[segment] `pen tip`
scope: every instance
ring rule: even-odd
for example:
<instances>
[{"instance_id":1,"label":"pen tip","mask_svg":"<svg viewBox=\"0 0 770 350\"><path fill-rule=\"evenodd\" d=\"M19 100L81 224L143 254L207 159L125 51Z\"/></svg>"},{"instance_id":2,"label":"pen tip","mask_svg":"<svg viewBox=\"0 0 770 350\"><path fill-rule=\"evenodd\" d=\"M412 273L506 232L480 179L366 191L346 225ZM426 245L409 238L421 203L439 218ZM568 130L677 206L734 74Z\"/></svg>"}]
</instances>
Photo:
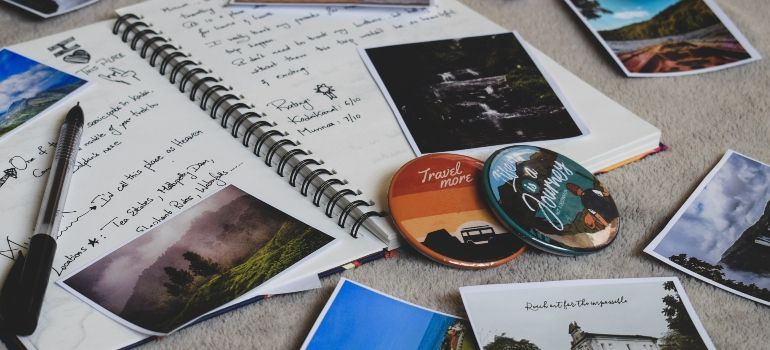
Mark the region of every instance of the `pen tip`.
<instances>
[{"instance_id":1,"label":"pen tip","mask_svg":"<svg viewBox=\"0 0 770 350\"><path fill-rule=\"evenodd\" d=\"M78 102L75 106L71 108L66 117L65 123L70 124L74 124L80 127L82 127L84 123L84 118L82 109Z\"/></svg>"}]
</instances>

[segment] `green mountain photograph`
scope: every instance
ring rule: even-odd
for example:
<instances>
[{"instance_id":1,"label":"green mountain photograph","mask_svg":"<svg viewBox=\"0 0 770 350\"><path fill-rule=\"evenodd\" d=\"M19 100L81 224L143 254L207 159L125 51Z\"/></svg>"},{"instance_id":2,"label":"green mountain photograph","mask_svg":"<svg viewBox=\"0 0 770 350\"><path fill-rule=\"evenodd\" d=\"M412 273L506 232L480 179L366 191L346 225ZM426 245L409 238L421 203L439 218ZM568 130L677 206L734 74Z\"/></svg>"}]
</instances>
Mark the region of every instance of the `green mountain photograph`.
<instances>
[{"instance_id":1,"label":"green mountain photograph","mask_svg":"<svg viewBox=\"0 0 770 350\"><path fill-rule=\"evenodd\" d=\"M0 137L10 132L68 96L87 83L86 81L3 48L0 52Z\"/></svg>"},{"instance_id":2,"label":"green mountain photograph","mask_svg":"<svg viewBox=\"0 0 770 350\"><path fill-rule=\"evenodd\" d=\"M89 266L66 280L65 284L84 297L89 299L116 316L143 329L160 334L166 334L254 289L330 243L334 238L319 231L235 187L230 185ZM119 270L121 276L113 276Z\"/></svg>"}]
</instances>

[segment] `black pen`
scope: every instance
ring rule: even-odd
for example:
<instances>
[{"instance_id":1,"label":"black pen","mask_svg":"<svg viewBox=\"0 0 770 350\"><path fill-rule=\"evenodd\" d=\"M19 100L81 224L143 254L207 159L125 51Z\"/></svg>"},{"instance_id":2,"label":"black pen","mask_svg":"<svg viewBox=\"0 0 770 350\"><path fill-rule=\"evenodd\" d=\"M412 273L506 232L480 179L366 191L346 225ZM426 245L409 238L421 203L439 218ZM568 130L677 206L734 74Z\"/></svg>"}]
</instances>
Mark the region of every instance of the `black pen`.
<instances>
[{"instance_id":1,"label":"black pen","mask_svg":"<svg viewBox=\"0 0 770 350\"><path fill-rule=\"evenodd\" d=\"M19 254L3 288L0 308L6 328L20 335L31 335L36 328L45 292L47 288L57 243L55 239L58 229L82 133L84 121L83 112L78 104L69 111L61 127L55 153L34 231L26 256Z\"/></svg>"}]
</instances>

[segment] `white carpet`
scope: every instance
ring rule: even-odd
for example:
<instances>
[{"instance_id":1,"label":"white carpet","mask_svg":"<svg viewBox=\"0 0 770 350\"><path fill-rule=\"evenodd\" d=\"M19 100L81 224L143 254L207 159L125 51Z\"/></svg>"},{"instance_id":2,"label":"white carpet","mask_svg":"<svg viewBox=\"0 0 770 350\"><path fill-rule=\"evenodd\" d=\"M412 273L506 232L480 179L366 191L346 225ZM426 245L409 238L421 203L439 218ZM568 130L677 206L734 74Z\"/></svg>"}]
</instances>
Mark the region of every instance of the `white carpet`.
<instances>
[{"instance_id":1,"label":"white carpet","mask_svg":"<svg viewBox=\"0 0 770 350\"><path fill-rule=\"evenodd\" d=\"M509 29L519 31L527 40L579 76L662 130L664 142L671 146L671 150L600 176L613 192L623 219L622 230L616 242L603 252L591 256L576 258L560 257L530 250L521 257L504 266L485 271L462 271L438 265L407 248L396 258L374 262L343 274L347 277L420 305L464 316L458 287L468 285L566 279L679 276L710 336L720 349L770 349L770 308L723 291L680 273L647 256L642 251L726 150L730 148L770 163L770 59L706 75L676 78L626 79L608 55L561 0L462 0L471 7ZM323 289L269 299L202 323L150 344L145 348L218 348L292 349L299 346L319 313L340 276L324 279ZM136 2L131 0L104 1L71 14L45 21L34 19L6 5L0 6L0 46L9 45L112 17L112 9ZM770 55L769 23L770 2L766 0L717 0L721 6L761 54ZM568 332L564 327L553 332Z\"/></svg>"}]
</instances>

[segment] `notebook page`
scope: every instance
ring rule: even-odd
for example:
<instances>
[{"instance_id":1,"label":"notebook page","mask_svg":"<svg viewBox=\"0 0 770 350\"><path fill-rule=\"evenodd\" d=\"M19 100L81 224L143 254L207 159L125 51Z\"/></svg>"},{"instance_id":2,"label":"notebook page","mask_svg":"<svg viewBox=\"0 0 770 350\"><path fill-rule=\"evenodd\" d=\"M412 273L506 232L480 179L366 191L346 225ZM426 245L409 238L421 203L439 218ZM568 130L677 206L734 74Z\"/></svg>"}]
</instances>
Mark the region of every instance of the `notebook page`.
<instances>
[{"instance_id":1,"label":"notebook page","mask_svg":"<svg viewBox=\"0 0 770 350\"><path fill-rule=\"evenodd\" d=\"M93 82L93 86L76 97L86 113L84 133L57 240L58 246L50 283L140 235L227 185L232 184L296 218L334 237L336 242L326 253L334 257L316 256L275 283L276 287L285 288L282 283L295 283L298 278L319 272L382 249L384 244L369 238L354 239L316 208L237 141L230 137L195 104L191 102L134 51L111 32L112 21L107 21L14 46L10 49L41 62ZM19 250L25 253L40 203L58 129L68 108L76 102L70 99L60 107L32 121L30 125L2 141L0 160L17 170L18 178L8 180L0 190L5 199L0 206L4 243L0 265L4 278ZM31 348L84 349L126 346L146 338L115 323L55 285L51 285L46 294L38 328L34 334L21 340ZM87 63L67 63L47 49L65 41L70 45L78 44L90 56ZM260 288L264 293L273 292L268 288Z\"/></svg>"},{"instance_id":2,"label":"notebook page","mask_svg":"<svg viewBox=\"0 0 770 350\"><path fill-rule=\"evenodd\" d=\"M394 172L414 156L386 102L357 52L358 47L376 46L421 40L430 40L500 32L505 30L455 1L437 1L435 6L424 9L394 9L266 6L257 8L224 7L225 1L201 2L183 0L168 2L149 2L121 9L119 14L132 13L144 16L143 20L160 29L214 72L274 121L293 138L298 140L350 182L350 188L363 190L362 197L373 199L381 211L387 204L387 188Z\"/></svg>"}]
</instances>

